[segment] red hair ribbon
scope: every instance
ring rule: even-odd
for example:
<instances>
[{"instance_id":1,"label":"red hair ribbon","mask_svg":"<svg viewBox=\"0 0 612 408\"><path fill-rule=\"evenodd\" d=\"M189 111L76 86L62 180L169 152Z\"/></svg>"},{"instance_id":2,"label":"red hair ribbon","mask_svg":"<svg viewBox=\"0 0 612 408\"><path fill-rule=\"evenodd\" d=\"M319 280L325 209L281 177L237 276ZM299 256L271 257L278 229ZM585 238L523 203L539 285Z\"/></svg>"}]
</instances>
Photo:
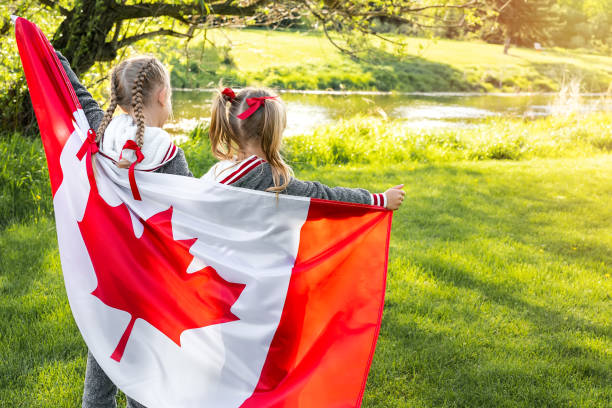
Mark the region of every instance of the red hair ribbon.
<instances>
[{"instance_id":1,"label":"red hair ribbon","mask_svg":"<svg viewBox=\"0 0 612 408\"><path fill-rule=\"evenodd\" d=\"M236 98L236 96L234 92L231 88L225 88L221 93L229 97L230 102L231 101Z\"/></svg>"},{"instance_id":2,"label":"red hair ribbon","mask_svg":"<svg viewBox=\"0 0 612 408\"><path fill-rule=\"evenodd\" d=\"M247 110L237 116L239 119L243 120L251 116L255 112L259 109L259 107L263 105L266 99L275 99L279 96L265 96L263 97L259 97L247 98L246 101L249 107Z\"/></svg>"},{"instance_id":3,"label":"red hair ribbon","mask_svg":"<svg viewBox=\"0 0 612 408\"><path fill-rule=\"evenodd\" d=\"M141 197L136 183L135 176L135 166L144 160L144 156L140 148L134 140L128 139L121 150L134 150L137 158L129 167L129 180L131 189L135 200L141 201ZM120 157L121 160L121 154Z\"/></svg>"},{"instance_id":4,"label":"red hair ribbon","mask_svg":"<svg viewBox=\"0 0 612 408\"><path fill-rule=\"evenodd\" d=\"M86 161L86 166L88 178L92 189L97 192L97 186L94 175L92 163L92 156L98 152L99 148L96 141L96 132L92 129L87 130L87 136L78 152L76 156L81 161L85 155L87 156Z\"/></svg>"}]
</instances>

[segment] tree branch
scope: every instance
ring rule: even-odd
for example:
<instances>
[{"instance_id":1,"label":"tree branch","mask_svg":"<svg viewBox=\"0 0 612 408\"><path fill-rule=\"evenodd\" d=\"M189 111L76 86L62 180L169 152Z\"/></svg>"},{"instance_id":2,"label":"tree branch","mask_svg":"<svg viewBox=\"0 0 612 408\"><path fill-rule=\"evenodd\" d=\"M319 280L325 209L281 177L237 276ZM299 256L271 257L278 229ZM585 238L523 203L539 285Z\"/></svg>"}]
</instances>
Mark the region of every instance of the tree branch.
<instances>
[{"instance_id":1,"label":"tree branch","mask_svg":"<svg viewBox=\"0 0 612 408\"><path fill-rule=\"evenodd\" d=\"M441 4L435 5L425 6L417 8L407 8L402 11L410 13L423 11L429 9L437 8L438 9L460 9L469 8L474 6L479 3L477 0L473 0L463 4L453 5L439 5Z\"/></svg>"},{"instance_id":2,"label":"tree branch","mask_svg":"<svg viewBox=\"0 0 612 408\"><path fill-rule=\"evenodd\" d=\"M118 15L122 20L164 16L171 17L184 21L186 16L203 14L200 4L193 3L187 4L169 4L162 2L143 3L145 2L134 5L124 5L119 7ZM256 0L245 7L236 6L227 1L210 4L210 8L213 15L249 16L254 15L257 9L273 0Z\"/></svg>"},{"instance_id":3,"label":"tree branch","mask_svg":"<svg viewBox=\"0 0 612 408\"><path fill-rule=\"evenodd\" d=\"M323 31L325 35L332 45L338 49L340 51L349 55L354 58L358 58L354 52L346 48L342 47L333 40L329 34L327 29L325 23L322 24L323 27Z\"/></svg>"},{"instance_id":4,"label":"tree branch","mask_svg":"<svg viewBox=\"0 0 612 408\"><path fill-rule=\"evenodd\" d=\"M181 33L173 30L167 29L159 29L161 30L152 31L123 38L115 44L111 43L106 43L105 46L107 45L118 49L131 44L140 40L147 38L163 35L186 38L190 38L193 34L193 30L191 30L187 33Z\"/></svg>"},{"instance_id":5,"label":"tree branch","mask_svg":"<svg viewBox=\"0 0 612 408\"><path fill-rule=\"evenodd\" d=\"M454 5L432 5L413 8L407 7L402 7L393 13L383 10L382 11L378 10L367 12L354 12L349 9L338 8L336 11L348 17L364 17L368 18L381 17L398 17L404 14L415 14L432 9L463 9L476 6L479 2L478 0L473 0L464 4Z\"/></svg>"},{"instance_id":6,"label":"tree branch","mask_svg":"<svg viewBox=\"0 0 612 408\"><path fill-rule=\"evenodd\" d=\"M53 9L57 9L63 16L68 16L70 12L70 11L61 6L60 6L59 2L50 0L39 0L40 3L44 5Z\"/></svg>"}]
</instances>

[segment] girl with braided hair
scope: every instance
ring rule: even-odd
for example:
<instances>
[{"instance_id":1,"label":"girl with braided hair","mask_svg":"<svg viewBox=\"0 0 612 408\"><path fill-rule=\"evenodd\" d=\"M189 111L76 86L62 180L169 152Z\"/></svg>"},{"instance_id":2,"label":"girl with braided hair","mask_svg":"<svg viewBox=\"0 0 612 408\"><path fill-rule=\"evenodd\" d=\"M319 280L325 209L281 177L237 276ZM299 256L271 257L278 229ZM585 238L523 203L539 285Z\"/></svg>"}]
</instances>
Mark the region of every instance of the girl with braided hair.
<instances>
[{"instance_id":1,"label":"girl with braided hair","mask_svg":"<svg viewBox=\"0 0 612 408\"><path fill-rule=\"evenodd\" d=\"M171 113L171 90L168 72L157 58L144 56L132 58L122 62L113 69L111 76L110 102L106 112L102 110L85 87L81 84L65 58L58 52L58 56L67 74L92 129L97 129L97 139L101 153L112 159L121 167L130 167L133 161L137 161L135 169L182 175L192 177L182 150L173 144L168 134L161 128ZM100 367L90 352L88 354L82 403L82 408L116 408L116 400L117 388ZM127 401L127 408L145 408L128 396ZM134 149L139 150L144 159L138 160ZM113 116L117 107L121 108L122 114Z\"/></svg>"},{"instance_id":2,"label":"girl with braided hair","mask_svg":"<svg viewBox=\"0 0 612 408\"><path fill-rule=\"evenodd\" d=\"M155 57L135 57L122 62L113 69L111 77L111 100L97 130L97 136L102 153L114 160L120 167L129 167L137 158L136 150L127 147L129 140L135 142L145 159L135 165L137 170L150 171L158 170L173 160L180 150L173 144L168 134L161 128L171 114L171 92L169 76L163 65ZM113 116L117 107L120 107L123 113ZM192 175L185 171L186 175Z\"/></svg>"}]
</instances>

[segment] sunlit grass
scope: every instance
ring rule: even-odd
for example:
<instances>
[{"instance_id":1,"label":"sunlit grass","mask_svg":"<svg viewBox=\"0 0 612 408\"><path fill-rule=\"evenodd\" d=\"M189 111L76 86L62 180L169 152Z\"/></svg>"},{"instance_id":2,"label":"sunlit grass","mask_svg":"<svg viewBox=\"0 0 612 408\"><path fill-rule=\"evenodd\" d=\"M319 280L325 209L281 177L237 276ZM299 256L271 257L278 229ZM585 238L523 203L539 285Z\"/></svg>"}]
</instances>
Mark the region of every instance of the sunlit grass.
<instances>
[{"instance_id":1,"label":"sunlit grass","mask_svg":"<svg viewBox=\"0 0 612 408\"><path fill-rule=\"evenodd\" d=\"M226 47L235 65L222 70L212 71L208 63L210 56L199 62L204 80L196 80L199 86L205 86L203 82L225 77L230 83L245 84L259 83L270 86L293 89L337 89L419 91L554 91L559 89L564 81L575 78L581 81L585 90L605 92L612 81L612 58L561 49L548 49L541 52L524 48L512 48L509 55L503 55L502 46L477 42L404 37L394 38L403 42L403 57L398 56L396 46L373 40L375 54L356 61L340 52L319 32L248 30L210 30L206 37L220 47ZM174 69L178 74L194 61L174 62ZM191 46L195 53L206 45L196 38Z\"/></svg>"},{"instance_id":2,"label":"sunlit grass","mask_svg":"<svg viewBox=\"0 0 612 408\"><path fill-rule=\"evenodd\" d=\"M364 400L363 407L607 407L612 401L612 308L612 222L612 155L604 155L593 158L424 164L419 163L330 166L298 171L299 178L319 180L332 185L361 186L377 192L401 182L406 184L407 198L402 208L395 213L390 250L389 277L383 324ZM79 405L87 350L70 315L62 280L53 221L45 220L30 225L14 224L0 234L0 407L74 407Z\"/></svg>"},{"instance_id":3,"label":"sunlit grass","mask_svg":"<svg viewBox=\"0 0 612 408\"><path fill-rule=\"evenodd\" d=\"M389 281L382 330L364 401L365 407L606 407L612 403L612 307L612 223L612 156L592 159L537 160L524 162L490 162L426 165L418 164L374 165L364 171L359 166L327 167L301 172L300 176L333 184L359 186L379 191L401 182L406 184L407 199L400 211L395 213L390 256Z\"/></svg>"},{"instance_id":4,"label":"sunlit grass","mask_svg":"<svg viewBox=\"0 0 612 408\"><path fill-rule=\"evenodd\" d=\"M304 62L320 64L338 63L347 59L320 32L295 32L264 30L212 30L207 35L220 45L231 45L232 53L238 67L245 71L253 71L279 65L300 65ZM407 44L405 50L408 55L418 55L429 60L456 66L492 66L501 67L528 66L533 63L572 64L585 68L590 67L612 73L612 57L595 55L560 49L552 49L541 52L525 48L511 48L509 55L502 54L503 46L478 42L438 39L417 38L401 36L396 38Z\"/></svg>"}]
</instances>

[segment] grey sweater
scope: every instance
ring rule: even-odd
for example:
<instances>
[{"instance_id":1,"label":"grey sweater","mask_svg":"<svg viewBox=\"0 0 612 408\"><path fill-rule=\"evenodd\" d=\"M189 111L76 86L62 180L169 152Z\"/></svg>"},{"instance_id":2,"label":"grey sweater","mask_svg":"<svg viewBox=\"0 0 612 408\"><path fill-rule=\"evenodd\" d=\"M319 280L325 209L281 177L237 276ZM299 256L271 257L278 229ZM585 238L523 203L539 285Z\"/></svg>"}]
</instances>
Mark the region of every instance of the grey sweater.
<instances>
[{"instance_id":1,"label":"grey sweater","mask_svg":"<svg viewBox=\"0 0 612 408\"><path fill-rule=\"evenodd\" d=\"M60 52L56 51L57 56L62 64L79 100L89 124L93 129L97 130L105 113L84 86L80 83L78 78L71 68L69 62ZM156 172L181 175L185 176L194 177L189 168L183 150L177 147L177 153L175 157L163 166L156 170Z\"/></svg>"},{"instance_id":2,"label":"grey sweater","mask_svg":"<svg viewBox=\"0 0 612 408\"><path fill-rule=\"evenodd\" d=\"M241 161L225 160L217 163L204 175L203 179L237 187L245 188L262 191L266 191L274 185L272 169L269 163L255 155L253 155ZM367 190L359 188L329 187L319 182L305 181L292 178L285 189L279 192L282 194L362 204L371 204L383 207L387 204L385 194L372 194Z\"/></svg>"},{"instance_id":3,"label":"grey sweater","mask_svg":"<svg viewBox=\"0 0 612 408\"><path fill-rule=\"evenodd\" d=\"M304 181L292 178L285 190L281 191L282 194L323 199L328 200L366 204L374 204L373 195L367 190L359 188L330 187L319 182L308 181ZM274 186L272 173L270 165L266 162L261 164L238 180L232 186L264 191Z\"/></svg>"}]
</instances>

